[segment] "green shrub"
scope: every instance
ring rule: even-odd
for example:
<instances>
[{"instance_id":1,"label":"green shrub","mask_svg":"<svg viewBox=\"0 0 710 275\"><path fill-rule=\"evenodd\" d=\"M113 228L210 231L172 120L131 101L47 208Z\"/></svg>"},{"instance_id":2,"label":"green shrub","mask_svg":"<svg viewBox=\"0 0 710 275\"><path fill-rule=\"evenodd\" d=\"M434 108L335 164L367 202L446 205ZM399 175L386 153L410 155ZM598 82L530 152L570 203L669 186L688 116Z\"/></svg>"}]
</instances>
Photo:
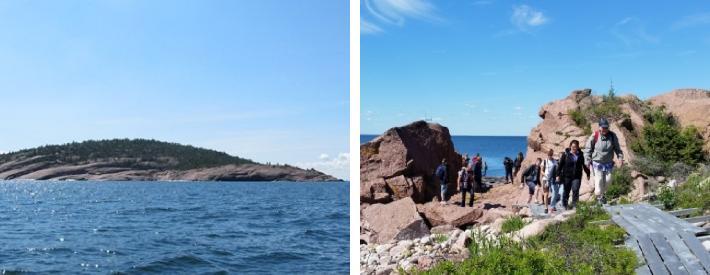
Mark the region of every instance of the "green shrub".
<instances>
[{"instance_id":1,"label":"green shrub","mask_svg":"<svg viewBox=\"0 0 710 275\"><path fill-rule=\"evenodd\" d=\"M609 199L615 199L628 194L633 188L633 179L631 176L631 171L628 166L624 165L612 171L611 179L611 183L608 188L605 194Z\"/></svg>"},{"instance_id":2,"label":"green shrub","mask_svg":"<svg viewBox=\"0 0 710 275\"><path fill-rule=\"evenodd\" d=\"M585 116L581 110L577 109L573 110L567 112L571 118L575 123L577 126L581 128L589 124Z\"/></svg>"},{"instance_id":3,"label":"green shrub","mask_svg":"<svg viewBox=\"0 0 710 275\"><path fill-rule=\"evenodd\" d=\"M677 202L676 194L672 188L666 185L662 185L657 189L656 196L657 200L661 202L664 208L664 209L669 210L674 209Z\"/></svg>"},{"instance_id":4,"label":"green shrub","mask_svg":"<svg viewBox=\"0 0 710 275\"><path fill-rule=\"evenodd\" d=\"M689 175L686 181L677 187L675 191L676 205L680 208L701 208L703 212L710 210L710 173L703 167L696 172Z\"/></svg>"},{"instance_id":5,"label":"green shrub","mask_svg":"<svg viewBox=\"0 0 710 275\"><path fill-rule=\"evenodd\" d=\"M525 224L524 220L519 216L514 216L507 218L503 223L501 227L501 232L503 233L507 233L517 231L523 228Z\"/></svg>"},{"instance_id":6,"label":"green shrub","mask_svg":"<svg viewBox=\"0 0 710 275\"><path fill-rule=\"evenodd\" d=\"M442 243L448 240L448 236L445 234L434 234L433 237L433 241L437 243Z\"/></svg>"},{"instance_id":7,"label":"green shrub","mask_svg":"<svg viewBox=\"0 0 710 275\"><path fill-rule=\"evenodd\" d=\"M665 175L668 175L667 171L673 163L681 162L691 166L700 163L704 162L703 142L698 130L694 127L681 128L671 114L665 112L663 108L657 107L652 107L644 113L644 118L647 122L642 131L641 139L633 143L631 147L638 155L653 160L662 160L664 168ZM660 169L650 169L658 173Z\"/></svg>"},{"instance_id":8,"label":"green shrub","mask_svg":"<svg viewBox=\"0 0 710 275\"><path fill-rule=\"evenodd\" d=\"M631 161L631 165L633 166L634 170L638 171L643 174L651 176L660 176L669 174L669 169L668 164L662 161L640 155L639 155Z\"/></svg>"}]
</instances>

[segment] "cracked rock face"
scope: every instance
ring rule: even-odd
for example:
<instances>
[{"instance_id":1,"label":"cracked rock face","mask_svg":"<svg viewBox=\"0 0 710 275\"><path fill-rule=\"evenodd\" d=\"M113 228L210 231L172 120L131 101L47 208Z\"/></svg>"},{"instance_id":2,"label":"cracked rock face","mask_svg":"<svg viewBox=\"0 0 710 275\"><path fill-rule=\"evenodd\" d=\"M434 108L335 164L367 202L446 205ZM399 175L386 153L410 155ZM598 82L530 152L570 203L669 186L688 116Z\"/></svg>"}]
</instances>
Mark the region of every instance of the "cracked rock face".
<instances>
[{"instance_id":1,"label":"cracked rock face","mask_svg":"<svg viewBox=\"0 0 710 275\"><path fill-rule=\"evenodd\" d=\"M449 177L448 183L450 191L455 189L456 173L461 167L461 156L455 152L448 128L438 124L419 121L405 126L392 128L372 141L361 145L360 150L361 161L360 166L361 181L360 186L360 202L372 203L392 201L410 197L417 203L428 202L439 193L439 183L433 176L435 169L445 157L448 161Z\"/></svg>"},{"instance_id":2,"label":"cracked rock face","mask_svg":"<svg viewBox=\"0 0 710 275\"><path fill-rule=\"evenodd\" d=\"M416 206L411 198L407 198L386 204L375 204L368 207L362 211L361 232L361 236L365 236L366 242L371 243L385 243L394 240L402 240L419 238L424 236L429 235L430 231L425 222L419 214Z\"/></svg>"}]
</instances>

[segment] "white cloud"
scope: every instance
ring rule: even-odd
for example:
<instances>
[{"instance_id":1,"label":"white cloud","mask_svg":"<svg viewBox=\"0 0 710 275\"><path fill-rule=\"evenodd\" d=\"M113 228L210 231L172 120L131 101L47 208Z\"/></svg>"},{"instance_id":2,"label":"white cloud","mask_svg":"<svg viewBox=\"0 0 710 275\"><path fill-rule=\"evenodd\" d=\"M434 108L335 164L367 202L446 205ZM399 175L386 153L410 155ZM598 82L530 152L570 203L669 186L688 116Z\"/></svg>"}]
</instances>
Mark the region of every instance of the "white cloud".
<instances>
[{"instance_id":1,"label":"white cloud","mask_svg":"<svg viewBox=\"0 0 710 275\"><path fill-rule=\"evenodd\" d=\"M349 153L340 153L335 157L332 158L328 156L329 155L324 153L319 156L319 161L305 162L301 162L294 164L297 166L306 169L312 168L330 175L332 175L338 178L345 179L349 179L349 173L350 157Z\"/></svg>"},{"instance_id":2,"label":"white cloud","mask_svg":"<svg viewBox=\"0 0 710 275\"><path fill-rule=\"evenodd\" d=\"M511 22L518 30L523 31L528 31L529 29L544 25L544 24L548 23L550 19L543 14L544 13L531 7L526 5L517 5L513 7L513 13L511 17Z\"/></svg>"},{"instance_id":3,"label":"white cloud","mask_svg":"<svg viewBox=\"0 0 710 275\"><path fill-rule=\"evenodd\" d=\"M522 107L518 106L516 106L515 105L514 110L518 110L518 111L522 110Z\"/></svg>"},{"instance_id":4,"label":"white cloud","mask_svg":"<svg viewBox=\"0 0 710 275\"><path fill-rule=\"evenodd\" d=\"M636 18L632 17L627 17L616 23L611 29L611 34L623 43L627 47L632 47L648 43L656 43L660 40L658 37L650 34L646 31L644 26L640 20Z\"/></svg>"},{"instance_id":5,"label":"white cloud","mask_svg":"<svg viewBox=\"0 0 710 275\"><path fill-rule=\"evenodd\" d=\"M700 14L689 15L682 18L672 24L671 28L675 30L686 28L693 27L701 25L710 24L710 13L702 13Z\"/></svg>"}]
</instances>

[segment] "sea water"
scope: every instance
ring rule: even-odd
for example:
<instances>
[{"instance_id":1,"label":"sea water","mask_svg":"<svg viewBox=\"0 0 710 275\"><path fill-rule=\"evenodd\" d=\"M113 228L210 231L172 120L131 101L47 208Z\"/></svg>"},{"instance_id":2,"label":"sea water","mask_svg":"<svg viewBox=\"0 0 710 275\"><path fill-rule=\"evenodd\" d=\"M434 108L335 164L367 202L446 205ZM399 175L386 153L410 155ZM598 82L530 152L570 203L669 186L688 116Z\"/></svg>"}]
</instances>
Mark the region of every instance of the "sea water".
<instances>
[{"instance_id":1,"label":"sea water","mask_svg":"<svg viewBox=\"0 0 710 275\"><path fill-rule=\"evenodd\" d=\"M506 156L514 159L519 152L526 153L527 141L527 137L523 136L452 136L452 140L456 151L462 154L468 153L470 157L478 153L482 156L488 167L487 176L505 176L503 161ZM361 135L361 144L370 141L378 136L373 135Z\"/></svg>"},{"instance_id":2,"label":"sea water","mask_svg":"<svg viewBox=\"0 0 710 275\"><path fill-rule=\"evenodd\" d=\"M169 274L238 273L345 274L349 270L348 243L349 225L348 182L316 183L269 182L104 182L0 181L0 270L5 272L73 273L165 273Z\"/></svg>"}]
</instances>

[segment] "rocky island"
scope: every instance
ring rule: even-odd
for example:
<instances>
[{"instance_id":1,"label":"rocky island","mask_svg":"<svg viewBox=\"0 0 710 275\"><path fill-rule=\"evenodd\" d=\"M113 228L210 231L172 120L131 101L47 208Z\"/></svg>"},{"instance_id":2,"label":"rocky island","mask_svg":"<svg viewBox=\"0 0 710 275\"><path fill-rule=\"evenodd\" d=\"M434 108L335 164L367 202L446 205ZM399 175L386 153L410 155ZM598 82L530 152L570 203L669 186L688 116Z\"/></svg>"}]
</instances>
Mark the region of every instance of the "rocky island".
<instances>
[{"instance_id":1,"label":"rocky island","mask_svg":"<svg viewBox=\"0 0 710 275\"><path fill-rule=\"evenodd\" d=\"M313 169L303 169L288 165L261 164L251 160L229 155L223 152L174 143L143 139L114 139L112 140L94 140L57 145L50 145L8 153L0 154L0 180L22 179L35 180L63 180L136 181L311 181L340 181L335 178Z\"/></svg>"}]
</instances>

